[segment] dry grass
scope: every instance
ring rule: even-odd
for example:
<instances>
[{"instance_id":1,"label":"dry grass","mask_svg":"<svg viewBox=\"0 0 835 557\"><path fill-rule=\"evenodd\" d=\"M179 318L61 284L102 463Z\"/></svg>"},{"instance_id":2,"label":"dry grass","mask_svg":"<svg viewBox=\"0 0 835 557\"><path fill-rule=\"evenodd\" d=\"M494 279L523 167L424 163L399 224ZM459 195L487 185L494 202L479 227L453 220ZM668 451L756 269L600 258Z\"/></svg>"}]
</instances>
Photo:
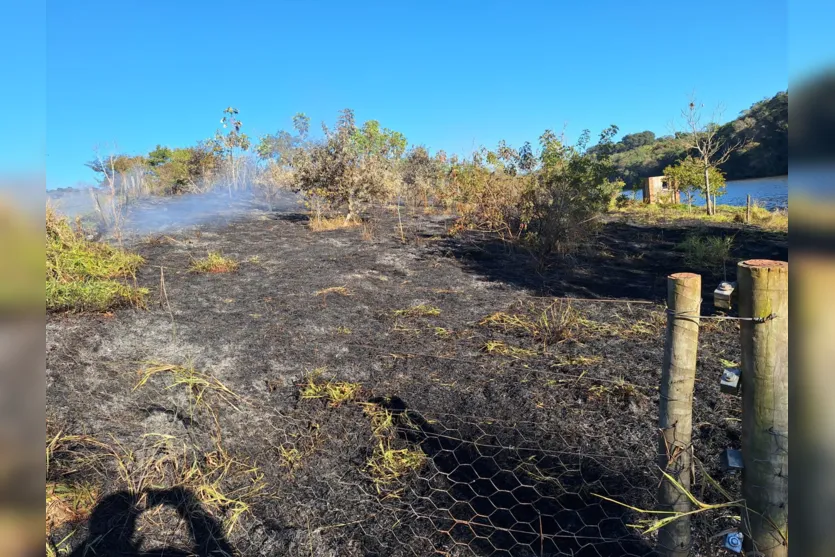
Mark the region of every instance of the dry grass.
<instances>
[{"instance_id":1,"label":"dry grass","mask_svg":"<svg viewBox=\"0 0 835 557\"><path fill-rule=\"evenodd\" d=\"M303 456L301 451L295 447L283 445L279 447L279 465L284 468L288 469L292 472L300 466L302 462Z\"/></svg>"},{"instance_id":2,"label":"dry grass","mask_svg":"<svg viewBox=\"0 0 835 557\"><path fill-rule=\"evenodd\" d=\"M593 365L599 363L603 360L601 356L572 356L574 357L562 358L552 362L551 367L575 366L584 366Z\"/></svg>"},{"instance_id":3,"label":"dry grass","mask_svg":"<svg viewBox=\"0 0 835 557\"><path fill-rule=\"evenodd\" d=\"M98 500L99 494L97 486L87 483L75 483L52 482L47 481L46 486L46 535L50 536L54 531L66 524L76 524L82 522L88 518Z\"/></svg>"},{"instance_id":4,"label":"dry grass","mask_svg":"<svg viewBox=\"0 0 835 557\"><path fill-rule=\"evenodd\" d=\"M47 482L46 487L46 532L48 536L60 526L80 522L88 518L104 488L89 481L77 480L78 474L97 479L108 491L123 490L143 498L147 489L167 489L179 487L189 490L207 511L224 524L227 535L233 531L244 514L250 511L252 502L261 496L267 487L257 466L245 459L230 455L216 439L214 449L209 451L200 450L171 435L147 434L142 437L142 446L133 449L116 440L105 442L89 436L63 434L59 432L46 441ZM48 539L47 547L57 553L64 543L51 543ZM151 515L162 512L161 507L145 513Z\"/></svg>"},{"instance_id":5,"label":"dry grass","mask_svg":"<svg viewBox=\"0 0 835 557\"><path fill-rule=\"evenodd\" d=\"M325 372L325 368L318 368L309 374L307 381L302 387L299 395L301 399L323 399L327 401L329 406L336 407L355 398L361 392L361 385L356 383L341 382L321 379L321 374Z\"/></svg>"},{"instance_id":6,"label":"dry grass","mask_svg":"<svg viewBox=\"0 0 835 557\"><path fill-rule=\"evenodd\" d=\"M395 433L395 427L394 414L389 410L375 403L369 402L365 403L360 403L363 409L364 415L369 418L372 428L373 435L380 437L392 437Z\"/></svg>"},{"instance_id":7,"label":"dry grass","mask_svg":"<svg viewBox=\"0 0 835 557\"><path fill-rule=\"evenodd\" d=\"M624 403L628 402L639 394L635 386L620 378L618 381L608 384L598 384L590 386L588 389L589 398L600 400L607 402L615 402Z\"/></svg>"},{"instance_id":8,"label":"dry grass","mask_svg":"<svg viewBox=\"0 0 835 557\"><path fill-rule=\"evenodd\" d=\"M330 287L318 290L313 294L316 296L321 296L325 297L331 294L334 294L346 297L352 295L346 286L336 286L334 287Z\"/></svg>"},{"instance_id":9,"label":"dry grass","mask_svg":"<svg viewBox=\"0 0 835 557\"><path fill-rule=\"evenodd\" d=\"M578 312L571 307L570 303L560 300L556 300L540 311L530 303L522 313L497 312L482 319L478 325L500 329L504 332L511 332L524 334L531 337L537 342L542 344L544 348L571 338L578 325L580 318Z\"/></svg>"},{"instance_id":10,"label":"dry grass","mask_svg":"<svg viewBox=\"0 0 835 557\"><path fill-rule=\"evenodd\" d=\"M408 448L396 449L392 448L390 441L381 439L376 446L366 464L366 468L372 477L378 493L382 493L395 484L399 483L404 477L417 471L424 466L427 460L426 455L421 451ZM395 493L389 493L389 497L396 494Z\"/></svg>"},{"instance_id":11,"label":"dry grass","mask_svg":"<svg viewBox=\"0 0 835 557\"><path fill-rule=\"evenodd\" d=\"M192 365L184 365L150 362L138 370L139 380L132 390L136 390L148 383L153 377L164 374L169 380L165 389L183 388L187 392L190 403L190 410L192 414L201 406L205 407L211 414L216 415L213 403L215 399L225 403L238 411L236 404L242 400L240 396L231 390L216 378L208 374L197 371Z\"/></svg>"},{"instance_id":12,"label":"dry grass","mask_svg":"<svg viewBox=\"0 0 835 557\"><path fill-rule=\"evenodd\" d=\"M315 218L311 218L308 222L308 226L311 230L316 232L337 230L356 227L360 225L361 223L354 220L346 221L345 217L336 217L332 218L324 217L319 217Z\"/></svg>"},{"instance_id":13,"label":"dry grass","mask_svg":"<svg viewBox=\"0 0 835 557\"><path fill-rule=\"evenodd\" d=\"M681 512L667 512L650 509L642 509L603 495L594 493L593 495L599 498L619 505L636 513L650 516L652 518L638 519L636 524L630 526L639 530L643 535L647 535L683 517L722 509L735 508L739 510L738 516L745 516L752 512L745 504L745 500L734 500L731 496L707 471L699 459L694 459L704 480L705 485L709 484L726 499L726 503L710 504L701 501L674 477L663 470L658 469L663 477L661 481L665 480L669 482L690 501L692 510ZM784 543L788 543L788 533L780 532Z\"/></svg>"},{"instance_id":14,"label":"dry grass","mask_svg":"<svg viewBox=\"0 0 835 557\"><path fill-rule=\"evenodd\" d=\"M90 475L102 474L102 468L110 446L91 437L82 435L66 435L59 431L46 440L45 449L46 479L45 494L46 503L45 522L46 535L48 538L58 529L67 524L74 525L87 519L92 511L99 497L99 488L91 482L78 476L83 472ZM56 549L47 543L47 548L55 553ZM49 422L46 429L50 429Z\"/></svg>"},{"instance_id":15,"label":"dry grass","mask_svg":"<svg viewBox=\"0 0 835 557\"><path fill-rule=\"evenodd\" d=\"M376 223L372 221L366 221L362 223L361 239L364 241L372 241L376 237L378 232Z\"/></svg>"},{"instance_id":16,"label":"dry grass","mask_svg":"<svg viewBox=\"0 0 835 557\"><path fill-rule=\"evenodd\" d=\"M437 316L441 314L441 310L436 307L424 304L420 304L404 309L396 310L392 313L396 316L405 317L426 317Z\"/></svg>"},{"instance_id":17,"label":"dry grass","mask_svg":"<svg viewBox=\"0 0 835 557\"><path fill-rule=\"evenodd\" d=\"M193 259L189 269L191 272L204 273L224 273L233 272L237 270L239 266L239 262L231 258L224 257L218 252L211 251L205 258Z\"/></svg>"},{"instance_id":18,"label":"dry grass","mask_svg":"<svg viewBox=\"0 0 835 557\"><path fill-rule=\"evenodd\" d=\"M449 338L453 333L452 331L446 328L442 327L434 327L433 330L436 336L440 338Z\"/></svg>"},{"instance_id":19,"label":"dry grass","mask_svg":"<svg viewBox=\"0 0 835 557\"><path fill-rule=\"evenodd\" d=\"M176 487L188 489L211 514L223 522L228 536L238 524L242 516L251 511L251 503L262 495L267 486L257 466L245 459L233 456L217 443L215 450L207 452L201 451L170 435L149 434L144 437L145 445L135 452L116 442L111 452L115 461L121 481L131 493L141 494L148 489L166 489Z\"/></svg>"},{"instance_id":20,"label":"dry grass","mask_svg":"<svg viewBox=\"0 0 835 557\"><path fill-rule=\"evenodd\" d=\"M509 345L503 341L489 340L483 346L483 351L489 354L494 354L519 358L535 356L538 352L531 350Z\"/></svg>"}]
</instances>

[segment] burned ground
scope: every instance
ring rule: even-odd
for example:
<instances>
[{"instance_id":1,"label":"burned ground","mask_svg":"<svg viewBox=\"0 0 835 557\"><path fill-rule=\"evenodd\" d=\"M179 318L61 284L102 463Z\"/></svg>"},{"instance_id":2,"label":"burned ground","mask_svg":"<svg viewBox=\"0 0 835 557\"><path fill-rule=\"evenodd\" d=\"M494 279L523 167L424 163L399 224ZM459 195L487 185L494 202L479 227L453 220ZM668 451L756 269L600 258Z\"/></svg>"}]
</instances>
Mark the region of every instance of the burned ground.
<instances>
[{"instance_id":1,"label":"burned ground","mask_svg":"<svg viewBox=\"0 0 835 557\"><path fill-rule=\"evenodd\" d=\"M409 216L401 239L396 218L385 215L375 228L310 232L302 215L256 213L238 220L143 238L131 247L147 259L136 280L152 291L148 309L122 309L106 315L50 315L47 324L47 411L49 436L66 440L64 451L54 450L49 482L95 485L99 500L114 493L134 509L161 509L151 495L132 501L137 489L212 486L229 497L220 499L207 489L196 494L203 522L216 519L223 529L208 528L215 543L195 549L189 542L188 513L147 510L129 545L139 554L161 547L219 556L227 543L242 555L648 555L653 541L628 525L643 517L601 496L639 508L652 508L659 477L655 462L658 392L663 346L665 275L692 269L705 276L705 300L726 271L684 268L676 246L693 227L635 227L623 222L608 222L592 244L570 259L536 260L524 251L473 232L448 238L445 217ZM739 399L718 393L723 361L739 361L738 330L732 321L703 322L695 400L695 452L710 473L732 494L739 493L738 479L719 471L719 454L725 447L739 447ZM734 256L786 258L785 236L736 228L704 229L698 231L736 235ZM55 526L51 541L78 549L100 542L81 513ZM700 555L719 553L708 537L734 524L728 513L695 517ZM199 273L189 269L211 251L240 262L232 273ZM699 498L722 501L716 488L699 483ZM177 482L187 467L201 470L199 482ZM553 296L615 299L620 301L554 300ZM411 455L411 465L395 470L398 458Z\"/></svg>"}]
</instances>

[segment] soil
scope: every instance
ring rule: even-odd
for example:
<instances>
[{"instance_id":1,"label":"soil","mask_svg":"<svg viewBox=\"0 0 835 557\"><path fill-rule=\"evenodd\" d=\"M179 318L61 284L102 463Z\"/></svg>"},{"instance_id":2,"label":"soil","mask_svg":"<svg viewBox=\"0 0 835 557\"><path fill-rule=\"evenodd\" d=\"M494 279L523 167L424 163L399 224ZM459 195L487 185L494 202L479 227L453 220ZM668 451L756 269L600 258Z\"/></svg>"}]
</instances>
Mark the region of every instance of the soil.
<instances>
[{"instance_id":1,"label":"soil","mask_svg":"<svg viewBox=\"0 0 835 557\"><path fill-rule=\"evenodd\" d=\"M570 257L540 259L484 233L446 234L447 216L407 215L402 238L396 216L383 210L372 227L311 232L302 214L254 212L236 219L138 239L130 246L147 259L136 281L152 291L147 309L120 309L105 315L49 315L47 321L47 411L49 431L88 435L141 455L155 434L174 437L202 456L221 448L254 464L265 488L231 529L231 509L207 512L194 500L157 520L143 520L138 510L154 504L132 500L116 466L56 466L65 481L94 481L105 496L90 520L66 525L52 532L55 543L75 531L66 543L78 553L97 543L98 554L220 554L233 548L241 555L389 556L402 555L650 555L654 539L630 526L647 517L601 497L652 510L659 479L656 463L658 390L664 343L666 275L680 271L701 272L704 286L703 314L712 314L712 289L735 271L686 268L676 247L689 233L735 235L734 259L787 259L787 236L731 226L638 226L622 221L607 222L586 248ZM739 493L739 477L720 469L720 453L740 446L740 398L718 391L724 360L739 362L738 328L735 321L704 320L701 332L694 409L694 447L706 470L733 495ZM381 442L362 403L370 401L389 410L398 429L390 448L422 451L426 461L391 484L380 483L366 465ZM192 405L185 389L169 388L162 373L137 389L138 371L149 362L188 364L220 381L240 398L211 400L213 411ZM526 314L535 320L549 305L570 324L549 338L478 324L494 312ZM721 541L710 537L736 524L731 509L694 516L694 554L719 556ZM320 379L361 384L359 396L338 405L299 396L314 369ZM189 272L190 262L211 250L242 262L234 273L202 274ZM695 496L713 503L725 499L699 475ZM398 315L394 312L423 304L440 309L439 315ZM507 355L484 348L491 341L519 349ZM316 292L341 285L348 294Z\"/></svg>"}]
</instances>

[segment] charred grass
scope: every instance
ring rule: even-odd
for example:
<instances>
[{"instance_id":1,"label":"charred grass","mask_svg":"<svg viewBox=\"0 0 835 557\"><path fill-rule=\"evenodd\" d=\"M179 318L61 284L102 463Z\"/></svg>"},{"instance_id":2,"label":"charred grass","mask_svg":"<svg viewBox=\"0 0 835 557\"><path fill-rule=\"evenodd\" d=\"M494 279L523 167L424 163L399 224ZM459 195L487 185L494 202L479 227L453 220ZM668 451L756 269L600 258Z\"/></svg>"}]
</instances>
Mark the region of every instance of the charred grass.
<instances>
[{"instance_id":1,"label":"charred grass","mask_svg":"<svg viewBox=\"0 0 835 557\"><path fill-rule=\"evenodd\" d=\"M164 545L193 550L181 519L153 503L161 490L176 490L201 510L219 547L226 543L241 555L540 555L650 555L651 543L630 526L639 517L599 495L649 509L659 482L655 463L658 387L663 352L664 276L683 269L682 254L674 249L692 231L608 223L595 240L611 254L578 253L569 261L540 261L482 234L445 237L448 221L431 215L403 214L401 222L410 235L444 238L435 242L403 242L397 217L381 221L373 244L356 227L318 235L302 222L278 215L173 235L176 241L133 246L148 263L136 271L139 288L159 289L159 267L165 267L168 306L150 304L143 312L116 310L114 317L50 315L47 324L47 406L53 432L48 443L48 492L54 513L47 540L56 551L83 548L94 537L96 510L120 493L141 511L143 550ZM733 321L706 321L701 333L694 421L695 453L722 490L738 494L739 478L721 473L718 456L726 447L739 448L739 399L718 392L723 360L739 361L738 331ZM194 250L234 253L241 260L258 257L259 265L242 265L235 274L192 273L187 270ZM710 536L735 524L731 511L695 517L697 549L704 555L720 554ZM732 255L782 253L782 243L741 231L735 237ZM697 472L700 500L721 502L722 493ZM721 272L706 270L706 291ZM325 296L339 303L317 304Z\"/></svg>"}]
</instances>

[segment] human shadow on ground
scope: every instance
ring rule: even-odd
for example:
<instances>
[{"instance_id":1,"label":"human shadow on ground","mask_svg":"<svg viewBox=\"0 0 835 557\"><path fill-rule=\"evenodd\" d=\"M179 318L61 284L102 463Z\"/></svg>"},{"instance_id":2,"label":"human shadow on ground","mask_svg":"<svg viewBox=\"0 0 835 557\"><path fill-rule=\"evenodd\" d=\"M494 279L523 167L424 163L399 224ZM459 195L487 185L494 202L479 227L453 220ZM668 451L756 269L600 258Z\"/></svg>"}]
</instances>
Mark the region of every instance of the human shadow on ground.
<instances>
[{"instance_id":1,"label":"human shadow on ground","mask_svg":"<svg viewBox=\"0 0 835 557\"><path fill-rule=\"evenodd\" d=\"M546 451L516 447L502 448L480 436L476 440L464 438L457 426L427 420L398 397L379 397L369 401L391 411L400 438L418 446L432 462L432 469L417 479L412 486L409 504L414 512L430 514L437 534L445 533L457 544L467 545L476 555L508 555L524 557L565 555L596 557L648 556L654 553L646 541L628 529L629 511L624 507L597 497L594 493L617 495L634 492L634 487L622 473L611 471L594 459L565 453L547 455Z\"/></svg>"},{"instance_id":2,"label":"human shadow on ground","mask_svg":"<svg viewBox=\"0 0 835 557\"><path fill-rule=\"evenodd\" d=\"M70 557L89 557L99 555L126 557L230 557L236 554L225 538L220 524L207 513L189 490L178 487L164 490L147 490L140 495L122 491L107 496L95 507L89 520L88 536L70 555ZM141 513L159 506L166 506L174 509L186 525L192 542L192 547L190 551L169 547L140 551L142 539L136 537L137 522ZM144 505L140 505L141 495L146 497Z\"/></svg>"},{"instance_id":3,"label":"human shadow on ground","mask_svg":"<svg viewBox=\"0 0 835 557\"><path fill-rule=\"evenodd\" d=\"M489 233L465 233L436 244L433 248L443 255L455 257L465 270L489 280L527 289L544 296L661 300L666 296L666 277L672 273L686 271L701 273L703 277L704 295L709 296L721 280L735 280L737 260L759 258L786 260L788 253L787 235L755 229L723 226L635 225L619 222L610 222L602 225L599 232L572 254L560 256L539 256L513 242L504 241ZM686 263L679 246L689 235L710 236L733 236L735 247L724 267L712 268L701 267Z\"/></svg>"}]
</instances>

